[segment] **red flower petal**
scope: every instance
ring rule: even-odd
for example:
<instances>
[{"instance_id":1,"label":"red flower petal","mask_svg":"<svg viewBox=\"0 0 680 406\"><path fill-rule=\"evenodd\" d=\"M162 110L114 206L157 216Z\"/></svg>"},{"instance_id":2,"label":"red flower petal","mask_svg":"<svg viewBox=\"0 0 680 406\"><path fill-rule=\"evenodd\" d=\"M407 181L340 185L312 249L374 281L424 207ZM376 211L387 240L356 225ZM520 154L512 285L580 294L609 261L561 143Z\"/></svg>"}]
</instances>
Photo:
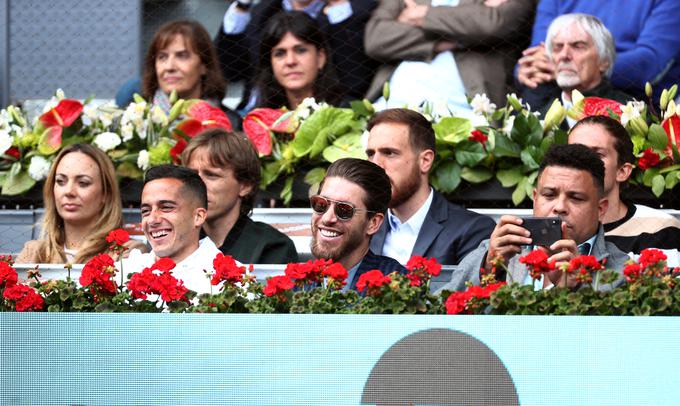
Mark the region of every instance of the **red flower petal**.
<instances>
[{"instance_id":1,"label":"red flower petal","mask_svg":"<svg viewBox=\"0 0 680 406\"><path fill-rule=\"evenodd\" d=\"M260 119L256 115L248 113L243 122L243 127L244 131L255 147L260 156L266 156L271 154L272 150L272 136L268 126Z\"/></svg>"},{"instance_id":2,"label":"red flower petal","mask_svg":"<svg viewBox=\"0 0 680 406\"><path fill-rule=\"evenodd\" d=\"M203 101L198 101L189 108L187 112L188 116L201 122L206 128L219 127L223 128L228 131L232 131L232 126L226 114L220 109L211 105L207 102Z\"/></svg>"},{"instance_id":3,"label":"red flower petal","mask_svg":"<svg viewBox=\"0 0 680 406\"><path fill-rule=\"evenodd\" d=\"M678 149L678 145L680 144L680 116L676 115L672 115L664 120L662 123L662 126L666 133L669 139L669 143L664 151L665 154L672 159L673 155L672 148Z\"/></svg>"},{"instance_id":4,"label":"red flower petal","mask_svg":"<svg viewBox=\"0 0 680 406\"><path fill-rule=\"evenodd\" d=\"M55 126L68 127L79 117L83 109L83 105L79 101L70 99L65 99L60 101L58 105L41 116L39 121L46 127Z\"/></svg>"}]
</instances>

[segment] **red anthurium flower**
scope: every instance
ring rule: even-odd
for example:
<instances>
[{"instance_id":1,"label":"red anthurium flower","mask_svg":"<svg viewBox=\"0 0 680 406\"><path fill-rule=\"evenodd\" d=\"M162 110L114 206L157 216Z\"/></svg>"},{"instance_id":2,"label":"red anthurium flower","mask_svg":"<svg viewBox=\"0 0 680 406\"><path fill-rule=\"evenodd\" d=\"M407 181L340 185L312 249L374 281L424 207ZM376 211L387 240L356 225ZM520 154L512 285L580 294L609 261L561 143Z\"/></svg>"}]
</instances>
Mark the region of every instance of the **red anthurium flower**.
<instances>
[{"instance_id":1,"label":"red anthurium flower","mask_svg":"<svg viewBox=\"0 0 680 406\"><path fill-rule=\"evenodd\" d=\"M20 154L21 156L19 149L16 147L10 147L6 152L5 150L5 155L11 156L12 157L18 160L20 159Z\"/></svg>"},{"instance_id":2,"label":"red anthurium flower","mask_svg":"<svg viewBox=\"0 0 680 406\"><path fill-rule=\"evenodd\" d=\"M677 150L680 143L680 117L676 114L667 118L662 122L662 126L666 133L668 137L669 141L667 146L664 152L668 157L673 158L673 152L672 148L675 148Z\"/></svg>"},{"instance_id":3,"label":"red anthurium flower","mask_svg":"<svg viewBox=\"0 0 680 406\"><path fill-rule=\"evenodd\" d=\"M176 128L181 133L175 132L176 138L182 138L187 137L191 139L206 129L218 127L223 128L228 131L232 131L232 126L226 114L220 109L211 105L205 101L200 100L193 103L187 111L187 115L189 118L178 124Z\"/></svg>"},{"instance_id":4,"label":"red anthurium flower","mask_svg":"<svg viewBox=\"0 0 680 406\"><path fill-rule=\"evenodd\" d=\"M291 122L290 118L277 123L277 121L282 115L286 113L283 109L257 108L248 113L244 119L243 124L244 131L255 147L259 155L264 156L270 155L272 150L272 131L277 132L293 133L295 129L291 129Z\"/></svg>"},{"instance_id":5,"label":"red anthurium flower","mask_svg":"<svg viewBox=\"0 0 680 406\"><path fill-rule=\"evenodd\" d=\"M175 164L180 164L181 160L181 155L184 150L188 144L186 140L183 138L179 138L176 143L170 150L169 152Z\"/></svg>"},{"instance_id":6,"label":"red anthurium flower","mask_svg":"<svg viewBox=\"0 0 680 406\"><path fill-rule=\"evenodd\" d=\"M622 104L616 101L598 97L586 97L573 106L569 113L571 117L577 120L590 116L602 115L603 116L609 116L610 112L619 116L620 117L622 113L621 108Z\"/></svg>"},{"instance_id":7,"label":"red anthurium flower","mask_svg":"<svg viewBox=\"0 0 680 406\"><path fill-rule=\"evenodd\" d=\"M57 106L40 116L40 122L46 127L58 126L61 127L68 127L79 117L83 109L83 104L76 100L68 99L64 99L59 102Z\"/></svg>"}]
</instances>

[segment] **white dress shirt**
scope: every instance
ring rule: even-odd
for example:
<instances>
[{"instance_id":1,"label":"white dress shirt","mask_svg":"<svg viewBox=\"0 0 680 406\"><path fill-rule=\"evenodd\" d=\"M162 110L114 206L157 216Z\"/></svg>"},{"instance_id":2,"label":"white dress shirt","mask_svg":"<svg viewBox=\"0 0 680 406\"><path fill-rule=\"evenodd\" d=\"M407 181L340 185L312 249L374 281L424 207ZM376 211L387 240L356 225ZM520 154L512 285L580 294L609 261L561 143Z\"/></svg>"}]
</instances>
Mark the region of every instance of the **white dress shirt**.
<instances>
[{"instance_id":1,"label":"white dress shirt","mask_svg":"<svg viewBox=\"0 0 680 406\"><path fill-rule=\"evenodd\" d=\"M382 255L393 258L403 265L407 263L411 256L412 251L427 214L430 208L433 198L433 192L431 188L429 196L420 208L407 221L403 223L388 209L387 219L389 228L384 242Z\"/></svg>"}]
</instances>

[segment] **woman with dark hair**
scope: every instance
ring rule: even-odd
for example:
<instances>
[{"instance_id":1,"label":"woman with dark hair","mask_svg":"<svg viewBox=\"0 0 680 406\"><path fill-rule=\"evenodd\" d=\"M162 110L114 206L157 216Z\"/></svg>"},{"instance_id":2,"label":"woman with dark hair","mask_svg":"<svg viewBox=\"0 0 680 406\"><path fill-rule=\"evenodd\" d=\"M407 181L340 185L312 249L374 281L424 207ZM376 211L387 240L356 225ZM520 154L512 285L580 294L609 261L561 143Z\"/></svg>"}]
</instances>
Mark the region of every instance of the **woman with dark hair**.
<instances>
[{"instance_id":1,"label":"woman with dark hair","mask_svg":"<svg viewBox=\"0 0 680 406\"><path fill-rule=\"evenodd\" d=\"M331 62L331 57L326 38L316 21L304 12L295 11L278 13L269 20L262 34L257 85L257 107L279 108L283 106L294 110L306 97L314 97L317 102L323 101L332 105L339 105L343 98L343 93Z\"/></svg>"},{"instance_id":2,"label":"woman with dark hair","mask_svg":"<svg viewBox=\"0 0 680 406\"><path fill-rule=\"evenodd\" d=\"M183 99L203 99L220 108L227 113L233 128L238 128L240 124L240 119L236 113L224 107L221 102L225 95L226 85L220 70L216 52L209 34L203 26L196 21L188 20L179 20L164 24L156 33L145 57L142 81L142 95L148 100L169 112L171 105L168 98L174 89L179 97Z\"/></svg>"}]
</instances>

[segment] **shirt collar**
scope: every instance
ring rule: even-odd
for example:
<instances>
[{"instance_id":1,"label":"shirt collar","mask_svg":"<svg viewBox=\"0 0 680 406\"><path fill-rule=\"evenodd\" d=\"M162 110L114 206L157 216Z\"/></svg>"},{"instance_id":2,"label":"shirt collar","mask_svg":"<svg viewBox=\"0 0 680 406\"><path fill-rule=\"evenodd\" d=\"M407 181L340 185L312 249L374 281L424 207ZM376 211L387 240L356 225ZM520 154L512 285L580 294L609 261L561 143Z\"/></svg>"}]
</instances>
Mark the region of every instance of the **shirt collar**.
<instances>
[{"instance_id":1,"label":"shirt collar","mask_svg":"<svg viewBox=\"0 0 680 406\"><path fill-rule=\"evenodd\" d=\"M427 214L430 208L433 198L433 191L430 187L430 192L427 199L423 204L407 221L403 223L394 215L392 213L391 208L388 212L388 221L391 229L393 230L398 228L398 227L407 225L414 230L419 231L423 224Z\"/></svg>"},{"instance_id":2,"label":"shirt collar","mask_svg":"<svg viewBox=\"0 0 680 406\"><path fill-rule=\"evenodd\" d=\"M325 5L322 0L314 0L306 7L301 10L309 15L314 18L316 18L322 10ZM292 0L282 0L283 9L287 11L294 11Z\"/></svg>"}]
</instances>

